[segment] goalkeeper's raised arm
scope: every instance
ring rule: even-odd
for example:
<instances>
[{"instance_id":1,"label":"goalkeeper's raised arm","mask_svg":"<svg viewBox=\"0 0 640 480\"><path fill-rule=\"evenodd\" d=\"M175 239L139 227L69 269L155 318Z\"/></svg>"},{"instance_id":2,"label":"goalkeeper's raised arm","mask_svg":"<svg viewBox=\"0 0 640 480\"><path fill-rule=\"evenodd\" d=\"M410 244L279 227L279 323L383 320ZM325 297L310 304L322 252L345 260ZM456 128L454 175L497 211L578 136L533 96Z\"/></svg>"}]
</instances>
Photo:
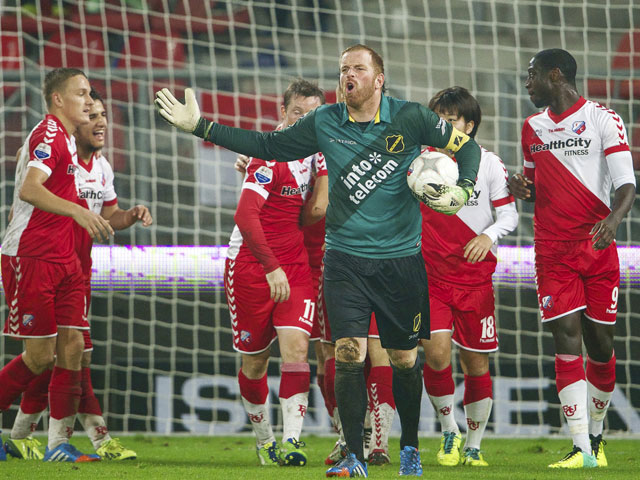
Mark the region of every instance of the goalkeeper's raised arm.
<instances>
[{"instance_id":1,"label":"goalkeeper's raised arm","mask_svg":"<svg viewBox=\"0 0 640 480\"><path fill-rule=\"evenodd\" d=\"M306 157L319 151L315 128L315 122L314 111L310 113L290 127L282 130L263 133L259 132L226 126L206 120L200 113L194 91L188 87L185 91L185 104L180 103L169 90L165 88L156 93L155 104L161 116L170 124L186 132L191 133L210 142L241 154L265 160L291 161Z\"/></svg>"}]
</instances>

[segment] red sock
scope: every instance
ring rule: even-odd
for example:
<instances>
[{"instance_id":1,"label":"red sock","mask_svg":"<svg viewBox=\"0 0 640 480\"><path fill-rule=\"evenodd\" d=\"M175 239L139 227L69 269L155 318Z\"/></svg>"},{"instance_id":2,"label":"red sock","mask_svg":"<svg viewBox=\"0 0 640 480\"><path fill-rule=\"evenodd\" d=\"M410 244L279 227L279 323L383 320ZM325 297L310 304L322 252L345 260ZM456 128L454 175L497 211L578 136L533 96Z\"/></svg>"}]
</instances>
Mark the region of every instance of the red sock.
<instances>
[{"instance_id":1,"label":"red sock","mask_svg":"<svg viewBox=\"0 0 640 480\"><path fill-rule=\"evenodd\" d=\"M615 386L616 374L615 368L616 364L615 352L607 363L595 363L591 358L587 357L586 377L590 383L598 389L604 392L612 392Z\"/></svg>"},{"instance_id":2,"label":"red sock","mask_svg":"<svg viewBox=\"0 0 640 480\"><path fill-rule=\"evenodd\" d=\"M240 369L238 374L238 378L241 396L249 402L255 405L262 405L266 403L269 392L266 373L261 379L248 379Z\"/></svg>"},{"instance_id":3,"label":"red sock","mask_svg":"<svg viewBox=\"0 0 640 480\"><path fill-rule=\"evenodd\" d=\"M31 381L22 396L20 407L23 412L27 414L39 413L46 409L48 405L48 389L52 373L52 369L47 369Z\"/></svg>"},{"instance_id":4,"label":"red sock","mask_svg":"<svg viewBox=\"0 0 640 480\"><path fill-rule=\"evenodd\" d=\"M332 416L335 408L337 407L335 396L335 358L331 358L325 361L325 402L326 406L330 413L330 416Z\"/></svg>"},{"instance_id":5,"label":"red sock","mask_svg":"<svg viewBox=\"0 0 640 480\"><path fill-rule=\"evenodd\" d=\"M434 370L425 363L423 369L423 378L425 387L428 394L435 397L440 397L454 394L455 390L455 386L452 375L452 368L451 364L447 367L439 371Z\"/></svg>"},{"instance_id":6,"label":"red sock","mask_svg":"<svg viewBox=\"0 0 640 480\"><path fill-rule=\"evenodd\" d=\"M76 371L70 370L55 366L53 372L49 386L49 396L50 416L55 419L59 420L76 414L82 393L81 380L82 374L80 370Z\"/></svg>"},{"instance_id":7,"label":"red sock","mask_svg":"<svg viewBox=\"0 0 640 480\"><path fill-rule=\"evenodd\" d=\"M393 374L391 366L381 366L377 367L372 367L367 380L367 387L369 395L369 408L373 412L375 403L380 404L386 403L395 409L395 403L392 391L392 382Z\"/></svg>"},{"instance_id":8,"label":"red sock","mask_svg":"<svg viewBox=\"0 0 640 480\"><path fill-rule=\"evenodd\" d=\"M22 354L12 360L0 370L0 411L7 410L18 396L28 388L30 382L37 377L26 365L22 359Z\"/></svg>"},{"instance_id":9,"label":"red sock","mask_svg":"<svg viewBox=\"0 0 640 480\"><path fill-rule=\"evenodd\" d=\"M561 360L557 354L555 360L556 382L557 390L558 392L562 391L565 387L581 380L586 380L583 358L582 355L575 359L570 361Z\"/></svg>"},{"instance_id":10,"label":"red sock","mask_svg":"<svg viewBox=\"0 0 640 480\"><path fill-rule=\"evenodd\" d=\"M82 393L78 409L78 413L89 414L100 416L102 416L102 411L97 398L94 393L92 385L90 367L86 367L81 369L81 383Z\"/></svg>"},{"instance_id":11,"label":"red sock","mask_svg":"<svg viewBox=\"0 0 640 480\"><path fill-rule=\"evenodd\" d=\"M464 393L463 404L466 405L482 400L485 398L492 398L492 382L490 372L486 372L484 375L478 376L472 376L464 375L465 392Z\"/></svg>"},{"instance_id":12,"label":"red sock","mask_svg":"<svg viewBox=\"0 0 640 480\"><path fill-rule=\"evenodd\" d=\"M281 379L279 393L279 397L286 399L299 393L308 392L310 383L310 369L308 363L283 363L281 367Z\"/></svg>"}]
</instances>

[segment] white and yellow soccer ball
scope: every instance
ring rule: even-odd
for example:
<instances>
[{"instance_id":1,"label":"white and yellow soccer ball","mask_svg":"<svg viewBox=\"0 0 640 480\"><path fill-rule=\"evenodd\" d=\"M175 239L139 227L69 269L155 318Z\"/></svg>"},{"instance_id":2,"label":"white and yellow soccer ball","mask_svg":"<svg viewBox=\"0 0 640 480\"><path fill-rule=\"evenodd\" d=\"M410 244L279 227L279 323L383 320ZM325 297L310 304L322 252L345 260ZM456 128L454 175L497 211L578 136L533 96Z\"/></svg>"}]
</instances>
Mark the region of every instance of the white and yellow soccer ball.
<instances>
[{"instance_id":1,"label":"white and yellow soccer ball","mask_svg":"<svg viewBox=\"0 0 640 480\"><path fill-rule=\"evenodd\" d=\"M425 193L433 194L433 187L428 186L431 184L444 185L455 185L458 178L458 167L455 161L445 154L435 151L426 151L414 159L407 173L407 181L410 188L419 199Z\"/></svg>"},{"instance_id":2,"label":"white and yellow soccer ball","mask_svg":"<svg viewBox=\"0 0 640 480\"><path fill-rule=\"evenodd\" d=\"M457 163L447 155L436 151L425 151L413 160L407 174L408 185L414 196L420 201L434 210L449 215L455 214L467 202L465 196L458 195L460 187L455 186L459 175Z\"/></svg>"}]
</instances>

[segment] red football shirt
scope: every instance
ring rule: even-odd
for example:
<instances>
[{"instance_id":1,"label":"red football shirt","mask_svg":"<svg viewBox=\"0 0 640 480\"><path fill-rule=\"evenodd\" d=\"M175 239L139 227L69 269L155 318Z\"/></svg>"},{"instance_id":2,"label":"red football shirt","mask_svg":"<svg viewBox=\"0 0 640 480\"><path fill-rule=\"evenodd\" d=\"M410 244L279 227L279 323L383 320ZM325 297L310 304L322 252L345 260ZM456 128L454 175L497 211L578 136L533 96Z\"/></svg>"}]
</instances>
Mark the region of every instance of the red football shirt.
<instances>
[{"instance_id":1,"label":"red football shirt","mask_svg":"<svg viewBox=\"0 0 640 480\"><path fill-rule=\"evenodd\" d=\"M13 208L13 216L2 243L2 254L10 256L36 257L42 260L59 263L66 263L75 256L74 247L73 219L41 210L19 199L18 194L29 167L41 169L49 176L43 184L51 193L66 200L76 203L78 199L74 173L77 166L77 156L74 136L69 135L60 121L54 115L46 115L45 119L34 128L27 138L23 146L17 167Z\"/></svg>"}]
</instances>

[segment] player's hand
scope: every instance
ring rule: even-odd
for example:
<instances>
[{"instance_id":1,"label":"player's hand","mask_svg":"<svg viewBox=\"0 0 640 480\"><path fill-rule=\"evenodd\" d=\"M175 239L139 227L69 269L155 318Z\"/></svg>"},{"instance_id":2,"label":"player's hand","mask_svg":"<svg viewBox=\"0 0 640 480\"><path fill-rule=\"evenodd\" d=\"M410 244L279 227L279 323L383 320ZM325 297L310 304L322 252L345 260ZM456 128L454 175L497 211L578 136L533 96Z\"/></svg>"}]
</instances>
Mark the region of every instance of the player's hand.
<instances>
[{"instance_id":1,"label":"player's hand","mask_svg":"<svg viewBox=\"0 0 640 480\"><path fill-rule=\"evenodd\" d=\"M620 222L611 213L603 220L595 224L590 233L592 236L592 243L594 250L602 250L608 247L615 238L615 235Z\"/></svg>"},{"instance_id":2,"label":"player's hand","mask_svg":"<svg viewBox=\"0 0 640 480\"><path fill-rule=\"evenodd\" d=\"M469 198L469 194L467 190L461 186L455 185L456 186L441 184L426 184L421 195L414 194L420 201L435 211L450 216L455 215L466 203Z\"/></svg>"},{"instance_id":3,"label":"player's hand","mask_svg":"<svg viewBox=\"0 0 640 480\"><path fill-rule=\"evenodd\" d=\"M244 175L248 166L249 161L249 157L239 154L236 159L236 161L234 165L235 170L239 172Z\"/></svg>"},{"instance_id":4,"label":"player's hand","mask_svg":"<svg viewBox=\"0 0 640 480\"><path fill-rule=\"evenodd\" d=\"M193 133L201 117L199 107L197 103L193 89L189 88L185 89L185 104L180 103L175 97L166 87L156 93L155 105L160 115L170 124L188 133Z\"/></svg>"},{"instance_id":5,"label":"player's hand","mask_svg":"<svg viewBox=\"0 0 640 480\"><path fill-rule=\"evenodd\" d=\"M287 277L284 271L280 266L275 270L265 275L270 288L270 298L276 303L287 301L290 295L290 289Z\"/></svg>"},{"instance_id":6,"label":"player's hand","mask_svg":"<svg viewBox=\"0 0 640 480\"><path fill-rule=\"evenodd\" d=\"M533 185L533 182L522 174L516 173L509 178L508 184L510 192L517 198L524 200L527 200L531 198L531 190L529 187Z\"/></svg>"},{"instance_id":7,"label":"player's hand","mask_svg":"<svg viewBox=\"0 0 640 480\"><path fill-rule=\"evenodd\" d=\"M150 226L153 222L152 217L147 207L142 205L136 205L127 211L127 213L133 219L132 224L139 221L142 222L142 226L146 227Z\"/></svg>"},{"instance_id":8,"label":"player's hand","mask_svg":"<svg viewBox=\"0 0 640 480\"><path fill-rule=\"evenodd\" d=\"M493 245L491 238L484 233L477 236L467 243L467 244L464 248L464 258L470 263L474 264L474 263L483 261Z\"/></svg>"},{"instance_id":9,"label":"player's hand","mask_svg":"<svg viewBox=\"0 0 640 480\"><path fill-rule=\"evenodd\" d=\"M104 242L108 241L109 235L113 235L114 231L109 222L100 215L78 205L78 208L72 218L83 228L88 232L91 238L95 241Z\"/></svg>"}]
</instances>

